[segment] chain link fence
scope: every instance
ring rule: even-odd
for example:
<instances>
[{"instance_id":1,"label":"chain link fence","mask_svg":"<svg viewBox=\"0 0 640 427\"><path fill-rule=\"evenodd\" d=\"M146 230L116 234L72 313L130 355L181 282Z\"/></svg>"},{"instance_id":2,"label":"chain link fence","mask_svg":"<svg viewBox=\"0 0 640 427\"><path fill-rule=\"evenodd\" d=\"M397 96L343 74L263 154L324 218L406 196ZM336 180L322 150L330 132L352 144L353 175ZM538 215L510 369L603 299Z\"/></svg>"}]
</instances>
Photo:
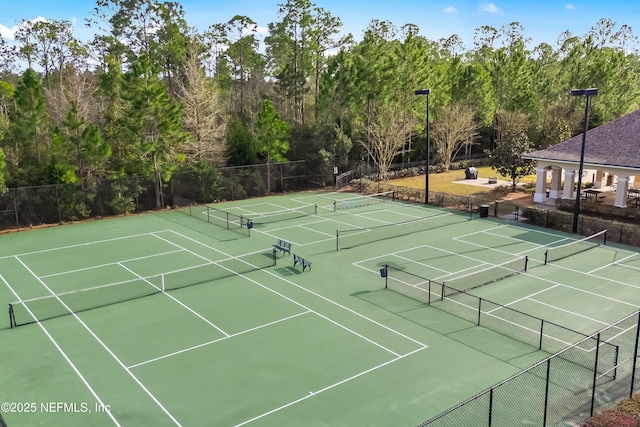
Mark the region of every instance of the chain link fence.
<instances>
[{"instance_id":1,"label":"chain link fence","mask_svg":"<svg viewBox=\"0 0 640 427\"><path fill-rule=\"evenodd\" d=\"M174 205L174 194L200 203L207 203L218 200L235 200L291 191L301 191L314 188L322 188L333 179L331 171L318 175L309 175L304 161L177 172L160 189L155 180L137 176L108 180L87 180L77 184L25 187L8 189L0 198L0 230L29 228L47 224L58 224L94 218L131 214Z\"/></svg>"}]
</instances>

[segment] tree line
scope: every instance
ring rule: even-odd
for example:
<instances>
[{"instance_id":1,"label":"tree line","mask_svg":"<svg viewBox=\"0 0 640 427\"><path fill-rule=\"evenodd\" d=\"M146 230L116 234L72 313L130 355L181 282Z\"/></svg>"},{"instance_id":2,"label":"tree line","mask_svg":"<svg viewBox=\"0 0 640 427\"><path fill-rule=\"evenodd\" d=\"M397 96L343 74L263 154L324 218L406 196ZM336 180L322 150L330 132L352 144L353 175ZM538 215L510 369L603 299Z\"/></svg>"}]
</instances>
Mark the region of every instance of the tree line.
<instances>
[{"instance_id":1,"label":"tree line","mask_svg":"<svg viewBox=\"0 0 640 427\"><path fill-rule=\"evenodd\" d=\"M471 50L455 34L446 39L430 40L413 24L396 25L386 20L373 20L359 38L342 32L342 20L308 0L288 0L278 6L278 20L268 24L268 33L261 39L256 21L242 14L199 31L189 26L180 3L156 0L98 0L86 24L95 34L89 42L75 39L71 21L23 21L12 44L0 38L0 186L9 187L88 182L92 180L139 175L156 182L156 204L162 206L162 189L176 171L305 159L309 171L337 167L343 170L361 162L375 162L383 173L391 162L419 160L424 157L425 103L429 101L431 154L446 170L455 156L487 151L497 157L551 146L581 131L584 100L566 96L571 88L599 87L599 96L592 106L589 126L601 124L640 108L640 66L637 38L630 27L602 18L583 36L564 31L553 45L544 42L534 47L518 21L499 28L483 26L476 29ZM414 95L415 89L431 88L429 97Z\"/></svg>"}]
</instances>

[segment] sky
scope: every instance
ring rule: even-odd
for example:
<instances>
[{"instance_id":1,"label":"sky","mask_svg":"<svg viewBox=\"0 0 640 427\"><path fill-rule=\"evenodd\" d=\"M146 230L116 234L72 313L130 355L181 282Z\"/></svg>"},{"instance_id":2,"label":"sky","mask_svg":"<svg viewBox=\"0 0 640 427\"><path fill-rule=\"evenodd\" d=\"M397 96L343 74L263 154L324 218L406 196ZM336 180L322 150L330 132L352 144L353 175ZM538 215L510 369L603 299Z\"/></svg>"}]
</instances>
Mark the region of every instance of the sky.
<instances>
[{"instance_id":1,"label":"sky","mask_svg":"<svg viewBox=\"0 0 640 427\"><path fill-rule=\"evenodd\" d=\"M341 19L343 23L343 33L352 33L357 41L362 40L362 33L373 19L391 21L397 28L411 22L420 28L420 35L432 40L437 40L457 34L469 49L473 47L473 35L476 28L487 24L497 29L512 22L519 22L525 29L524 35L532 40L531 48L543 42L554 45L559 35L569 29L573 35L582 36L602 18L610 18L619 25L628 24L640 36L640 0L536 0L495 0L491 1L459 0L311 0L318 6L322 7ZM75 37L85 41L92 38L93 30L86 28L84 22L96 5L95 0L22 0L0 0L0 34L10 43L17 26L23 19L32 20L36 19L69 20L75 24ZM278 4L287 0L177 0L185 10L187 23L201 31L206 30L210 25L227 21L235 15L245 15L254 20L264 30L269 23L278 21Z\"/></svg>"}]
</instances>

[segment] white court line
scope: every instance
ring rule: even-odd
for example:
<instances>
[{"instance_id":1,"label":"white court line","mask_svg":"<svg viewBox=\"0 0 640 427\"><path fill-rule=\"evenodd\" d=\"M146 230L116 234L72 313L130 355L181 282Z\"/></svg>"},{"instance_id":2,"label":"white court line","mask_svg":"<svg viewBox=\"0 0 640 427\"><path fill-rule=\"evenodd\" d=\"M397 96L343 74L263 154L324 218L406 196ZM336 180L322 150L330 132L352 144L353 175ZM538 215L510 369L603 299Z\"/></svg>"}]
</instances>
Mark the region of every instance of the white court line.
<instances>
[{"instance_id":1,"label":"white court line","mask_svg":"<svg viewBox=\"0 0 640 427\"><path fill-rule=\"evenodd\" d=\"M313 232L327 236L329 236L335 238L335 235L334 235L320 231L310 228L304 225L298 225L297 227Z\"/></svg>"},{"instance_id":2,"label":"white court line","mask_svg":"<svg viewBox=\"0 0 640 427\"><path fill-rule=\"evenodd\" d=\"M493 227L483 230L472 232L465 234L453 237L453 239L467 237L472 235L481 234L485 233L485 232L497 229L508 227L508 225L501 225Z\"/></svg>"},{"instance_id":3,"label":"white court line","mask_svg":"<svg viewBox=\"0 0 640 427\"><path fill-rule=\"evenodd\" d=\"M87 387L89 391L100 405L102 407L106 407L106 406L98 395L66 354L41 322L38 322L36 317L32 312L27 305L23 305L29 314L33 318L44 333L49 339L67 362L75 373L77 374L83 384ZM20 298L16 291L12 288L1 274L0 278L10 290L19 301ZM115 425L120 426L119 422L115 418L111 411L105 411L107 415L111 418Z\"/></svg>"},{"instance_id":4,"label":"white court line","mask_svg":"<svg viewBox=\"0 0 640 427\"><path fill-rule=\"evenodd\" d=\"M224 331L216 325L197 312L186 305L180 301L172 295L166 292L161 292L165 295L174 301L208 324L220 332L224 335L228 337L229 335ZM136 276L141 280L142 280L159 291L163 291L161 289L154 285L148 280L143 277L132 270L123 265L119 265L123 268L132 274Z\"/></svg>"},{"instance_id":5,"label":"white court line","mask_svg":"<svg viewBox=\"0 0 640 427\"><path fill-rule=\"evenodd\" d=\"M613 283L635 288L640 290L640 287L632 284L601 276L592 274L592 273L574 269L564 266L557 264L552 264L556 268L561 269L573 272L573 273L582 274L599 279ZM502 253L506 253L505 252L491 247L474 243L468 242L461 240L461 242L470 244L481 247L485 249ZM537 262L543 265L543 261L535 259L536 258L529 257L529 260ZM610 249L605 245L600 247L604 249ZM530 276L542 280L547 280L542 278L534 276ZM579 239L562 239L565 240L581 240ZM549 233L541 232L539 233L554 235ZM520 255L520 253L514 255Z\"/></svg>"},{"instance_id":6,"label":"white court line","mask_svg":"<svg viewBox=\"0 0 640 427\"><path fill-rule=\"evenodd\" d=\"M338 382L304 396L288 403L257 416L236 425L235 427L240 427L272 414L286 408L294 405L307 399L334 388L357 378L379 369L422 350L427 347L423 347L383 363L364 371Z\"/></svg>"},{"instance_id":7,"label":"white court line","mask_svg":"<svg viewBox=\"0 0 640 427\"><path fill-rule=\"evenodd\" d=\"M419 261L416 261L412 259L396 254L392 253L391 256L394 257L402 259L407 261L411 261L413 264L417 264L426 267L445 273L448 275L455 274L459 272L451 272Z\"/></svg>"},{"instance_id":8,"label":"white court line","mask_svg":"<svg viewBox=\"0 0 640 427\"><path fill-rule=\"evenodd\" d=\"M46 278L68 274L100 268L108 266L117 265L121 263L125 263L145 259L181 252L181 250L175 250L156 254L150 255L118 261L86 267L78 269L73 270L69 270L62 272L45 275L39 276L42 278Z\"/></svg>"},{"instance_id":9,"label":"white court line","mask_svg":"<svg viewBox=\"0 0 640 427\"><path fill-rule=\"evenodd\" d=\"M13 255L0 256L0 259L5 259L9 258L26 256L36 254L44 253L61 250L97 244L126 239L146 236L152 234L151 232L147 233L144 233L107 239L65 246L35 251L22 253ZM160 230L159 232L166 232L170 230Z\"/></svg>"},{"instance_id":10,"label":"white court line","mask_svg":"<svg viewBox=\"0 0 640 427\"><path fill-rule=\"evenodd\" d=\"M502 306L507 307L511 305L530 298L539 294L555 288L556 287L561 286L560 284L556 284L552 286L547 288L546 288L534 293L510 302L506 304L502 304ZM499 310L503 307L498 307L496 308L488 311L487 313L491 313L495 311Z\"/></svg>"},{"instance_id":11,"label":"white court line","mask_svg":"<svg viewBox=\"0 0 640 427\"><path fill-rule=\"evenodd\" d=\"M315 314L368 342L381 348L397 356L397 353L366 337L327 317L292 299L244 275L221 265L220 267L258 285L259 286ZM176 232L177 234L186 239L192 240L221 253L224 252L199 242L186 236L183 236ZM268 271L264 269L261 269L239 258L237 260L256 268L256 271ZM207 259L183 247L182 249L204 259ZM182 247L175 243L171 243L178 247Z\"/></svg>"},{"instance_id":12,"label":"white court line","mask_svg":"<svg viewBox=\"0 0 640 427\"><path fill-rule=\"evenodd\" d=\"M638 255L637 253L634 253L617 261L612 262L600 267L587 272L586 274L591 274L597 271L614 265L619 264L630 258L632 258Z\"/></svg>"},{"instance_id":13,"label":"white court line","mask_svg":"<svg viewBox=\"0 0 640 427\"><path fill-rule=\"evenodd\" d=\"M391 328L365 316L358 312L334 301L317 293L297 284L266 269L262 269L258 271L261 271L304 291L341 308L378 326L402 337L421 346L425 346L425 344L399 332ZM172 230L171 232L184 238L192 241L203 246L226 255L231 256L215 248ZM246 276L241 276L244 278L251 281L268 290L279 295L288 300L305 308L305 306L265 286Z\"/></svg>"},{"instance_id":14,"label":"white court line","mask_svg":"<svg viewBox=\"0 0 640 427\"><path fill-rule=\"evenodd\" d=\"M477 246L482 248L494 250L492 251L513 256L513 255L517 255L519 254L514 254L513 252L501 250L493 247L490 247L472 242L467 241L462 239L458 239L457 237L453 237L452 240L469 245ZM528 251L531 249L527 250Z\"/></svg>"},{"instance_id":15,"label":"white court line","mask_svg":"<svg viewBox=\"0 0 640 427\"><path fill-rule=\"evenodd\" d=\"M554 305L550 304L531 298L526 298L531 301L563 312L583 318L587 320L588 320L608 326L610 325L610 323L604 322L572 311L564 309ZM616 329L622 329L620 328L616 326Z\"/></svg>"},{"instance_id":16,"label":"white court line","mask_svg":"<svg viewBox=\"0 0 640 427\"><path fill-rule=\"evenodd\" d=\"M75 313L58 297L55 294L34 272L30 270L28 266L16 255L15 257L32 276L37 280L60 302L62 306L66 308L73 317L77 320L112 357L131 377L142 389L177 426L182 426L173 416L159 401L142 383L124 364L113 352L86 324L79 316Z\"/></svg>"},{"instance_id":17,"label":"white court line","mask_svg":"<svg viewBox=\"0 0 640 427\"><path fill-rule=\"evenodd\" d=\"M177 351L134 364L129 366L128 369L130 369L167 358L193 350L197 349L222 341L257 330L288 320L298 317L305 314L311 313L309 310L290 316L255 327L233 334L193 346Z\"/></svg>"}]
</instances>

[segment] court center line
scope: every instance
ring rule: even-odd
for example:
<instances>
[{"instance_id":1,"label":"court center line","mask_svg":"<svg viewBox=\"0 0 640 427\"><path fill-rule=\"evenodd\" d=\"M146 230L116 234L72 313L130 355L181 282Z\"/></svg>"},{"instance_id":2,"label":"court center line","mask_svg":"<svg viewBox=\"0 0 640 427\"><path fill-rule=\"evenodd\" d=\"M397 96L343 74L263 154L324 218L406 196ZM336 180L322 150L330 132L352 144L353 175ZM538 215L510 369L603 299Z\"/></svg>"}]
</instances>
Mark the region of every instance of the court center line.
<instances>
[{"instance_id":1,"label":"court center line","mask_svg":"<svg viewBox=\"0 0 640 427\"><path fill-rule=\"evenodd\" d=\"M426 348L425 346L412 351L411 352L388 361L361 372L350 377L330 385L310 394L304 396L288 403L257 416L235 425L235 427L240 427L260 419L310 398L339 386L367 374L382 368L390 364L398 361Z\"/></svg>"},{"instance_id":2,"label":"court center line","mask_svg":"<svg viewBox=\"0 0 640 427\"><path fill-rule=\"evenodd\" d=\"M115 354L86 324L77 314L70 309L66 303L56 296L56 294L17 256L14 256L32 276L59 301L61 305L67 309L70 313L94 338L131 377L142 389L158 406L177 426L182 426L175 418L160 402L142 383L124 364Z\"/></svg>"},{"instance_id":3,"label":"court center line","mask_svg":"<svg viewBox=\"0 0 640 427\"><path fill-rule=\"evenodd\" d=\"M555 285L549 287L541 290L532 294L528 295L518 299L502 305L504 307L507 307L511 305L530 298L539 294L555 288L562 285L558 284L555 284ZM496 308L488 311L487 313L491 313L495 311L500 310L502 307L498 307Z\"/></svg>"},{"instance_id":4,"label":"court center line","mask_svg":"<svg viewBox=\"0 0 640 427\"><path fill-rule=\"evenodd\" d=\"M79 370L44 326L41 322L38 322L36 317L27 305L23 305L31 317L36 321L38 325L69 365L96 400L103 408L107 406L104 403ZM18 300L21 300L19 296L2 275L0 275L0 278ZM104 411L112 420L116 426L120 426L120 424L112 413L111 411Z\"/></svg>"},{"instance_id":5,"label":"court center line","mask_svg":"<svg viewBox=\"0 0 640 427\"><path fill-rule=\"evenodd\" d=\"M186 305L173 296L166 292L161 291L163 290L154 285L148 280L143 277L127 267L123 265L120 265L121 267L145 282L146 283L162 292L165 295L202 320L217 330L224 335L228 337L230 335L224 331L216 325L197 312Z\"/></svg>"},{"instance_id":6,"label":"court center line","mask_svg":"<svg viewBox=\"0 0 640 427\"><path fill-rule=\"evenodd\" d=\"M610 325L609 323L601 321L569 310L550 304L537 300L533 298L526 298L531 301L551 308L560 311L583 318L587 320L588 320L608 326ZM615 328L619 329L618 327Z\"/></svg>"},{"instance_id":7,"label":"court center line","mask_svg":"<svg viewBox=\"0 0 640 427\"><path fill-rule=\"evenodd\" d=\"M312 313L311 311L306 311L274 321L233 334L193 346L170 353L128 366L129 369L137 367L174 356L180 354L197 349L222 341L260 329L279 323L307 314Z\"/></svg>"},{"instance_id":8,"label":"court center line","mask_svg":"<svg viewBox=\"0 0 640 427\"><path fill-rule=\"evenodd\" d=\"M273 293L317 315L347 331L374 345L379 347L388 352L394 355L399 356L397 353L370 339L322 314L315 311L301 303L274 290L243 274L221 265L218 266L261 287L268 291ZM259 268L243 260L238 258L239 261L256 268L256 271L267 271L267 270ZM186 251L191 252L187 248L181 248ZM178 247L180 247L177 243L172 243ZM190 239L188 236L182 236L185 238ZM201 256L200 256L202 259L207 259ZM192 253L196 255L198 254Z\"/></svg>"},{"instance_id":9,"label":"court center line","mask_svg":"<svg viewBox=\"0 0 640 427\"><path fill-rule=\"evenodd\" d=\"M585 273L587 274L591 274L597 271L614 265L619 264L630 258L637 256L637 254L635 253L616 261L613 262L589 271Z\"/></svg>"},{"instance_id":10,"label":"court center line","mask_svg":"<svg viewBox=\"0 0 640 427\"><path fill-rule=\"evenodd\" d=\"M155 254L123 260L102 264L71 270L46 275L38 276L42 278L47 278L52 277L84 271L105 267L114 265L118 265L121 263L123 263L135 261L152 258L157 256L161 256L181 252L181 250L176 250Z\"/></svg>"},{"instance_id":11,"label":"court center line","mask_svg":"<svg viewBox=\"0 0 640 427\"><path fill-rule=\"evenodd\" d=\"M425 346L425 344L376 321L367 317L356 311L351 309L317 293L297 284L266 269L262 269L258 270L261 271L302 290L343 309L374 324L415 343L421 346ZM171 232L177 235L220 253L230 256L230 255L199 241L183 235L175 231L171 230ZM306 308L305 306L292 299L281 294L265 286L246 276L242 275L240 276L255 283L262 287L287 299L296 304Z\"/></svg>"}]
</instances>

